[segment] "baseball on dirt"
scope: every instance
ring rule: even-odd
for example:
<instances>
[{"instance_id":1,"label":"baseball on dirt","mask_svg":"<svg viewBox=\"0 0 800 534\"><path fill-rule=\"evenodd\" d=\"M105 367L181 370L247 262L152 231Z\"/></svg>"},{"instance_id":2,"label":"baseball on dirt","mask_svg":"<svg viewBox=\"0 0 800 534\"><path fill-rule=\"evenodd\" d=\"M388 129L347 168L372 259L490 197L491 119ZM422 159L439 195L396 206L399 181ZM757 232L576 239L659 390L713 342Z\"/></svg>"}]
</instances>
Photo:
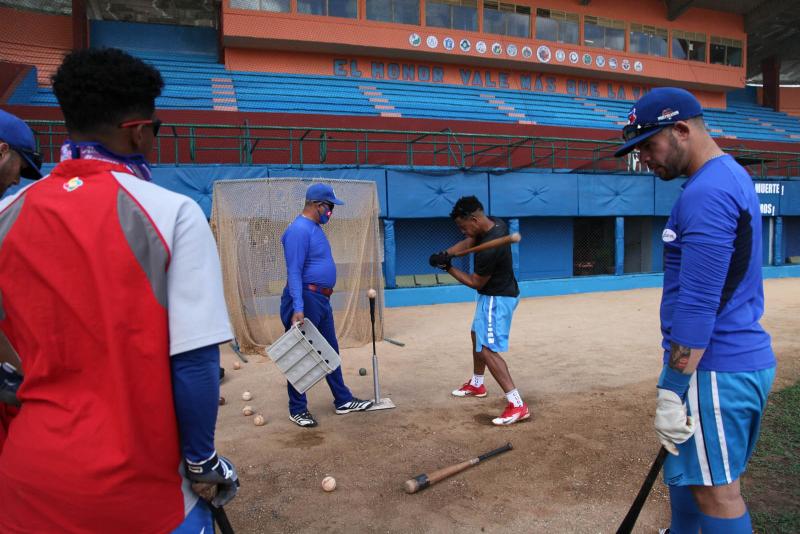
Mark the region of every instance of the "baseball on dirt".
<instances>
[{"instance_id":1,"label":"baseball on dirt","mask_svg":"<svg viewBox=\"0 0 800 534\"><path fill-rule=\"evenodd\" d=\"M336 479L330 476L326 476L322 481L321 485L323 490L327 492L331 492L335 490L336 486Z\"/></svg>"},{"instance_id":2,"label":"baseball on dirt","mask_svg":"<svg viewBox=\"0 0 800 534\"><path fill-rule=\"evenodd\" d=\"M233 365L233 369L236 370L242 369L241 368L241 363L238 361L234 361Z\"/></svg>"},{"instance_id":3,"label":"baseball on dirt","mask_svg":"<svg viewBox=\"0 0 800 534\"><path fill-rule=\"evenodd\" d=\"M253 422L255 426L263 426L266 422L264 417L260 414L259 414L254 417Z\"/></svg>"},{"instance_id":4,"label":"baseball on dirt","mask_svg":"<svg viewBox=\"0 0 800 534\"><path fill-rule=\"evenodd\" d=\"M359 371L359 375L362 376L366 376L367 372L365 368L360 368Z\"/></svg>"},{"instance_id":5,"label":"baseball on dirt","mask_svg":"<svg viewBox=\"0 0 800 534\"><path fill-rule=\"evenodd\" d=\"M252 394L248 391L246 391L242 393L242 400L247 401L251 400L253 398Z\"/></svg>"},{"instance_id":6,"label":"baseball on dirt","mask_svg":"<svg viewBox=\"0 0 800 534\"><path fill-rule=\"evenodd\" d=\"M248 416L253 415L254 411L252 407L253 406L246 405L242 410L242 412L244 416Z\"/></svg>"},{"instance_id":7,"label":"baseball on dirt","mask_svg":"<svg viewBox=\"0 0 800 534\"><path fill-rule=\"evenodd\" d=\"M371 288L370 288L367 293L368 297L369 298L371 299L376 298L377 294L376 290Z\"/></svg>"}]
</instances>

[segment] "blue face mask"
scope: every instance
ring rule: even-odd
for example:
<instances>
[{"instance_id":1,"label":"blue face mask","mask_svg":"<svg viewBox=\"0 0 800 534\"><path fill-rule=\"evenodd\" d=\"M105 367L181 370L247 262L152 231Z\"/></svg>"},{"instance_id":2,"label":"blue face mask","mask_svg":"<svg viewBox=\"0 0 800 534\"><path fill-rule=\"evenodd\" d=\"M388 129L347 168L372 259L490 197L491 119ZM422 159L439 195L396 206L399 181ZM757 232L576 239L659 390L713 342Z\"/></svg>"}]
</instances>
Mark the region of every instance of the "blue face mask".
<instances>
[{"instance_id":1,"label":"blue face mask","mask_svg":"<svg viewBox=\"0 0 800 534\"><path fill-rule=\"evenodd\" d=\"M329 209L327 205L323 204L321 204L325 211L324 212L320 214L320 224L325 224L329 222L330 218L332 215L332 210Z\"/></svg>"}]
</instances>

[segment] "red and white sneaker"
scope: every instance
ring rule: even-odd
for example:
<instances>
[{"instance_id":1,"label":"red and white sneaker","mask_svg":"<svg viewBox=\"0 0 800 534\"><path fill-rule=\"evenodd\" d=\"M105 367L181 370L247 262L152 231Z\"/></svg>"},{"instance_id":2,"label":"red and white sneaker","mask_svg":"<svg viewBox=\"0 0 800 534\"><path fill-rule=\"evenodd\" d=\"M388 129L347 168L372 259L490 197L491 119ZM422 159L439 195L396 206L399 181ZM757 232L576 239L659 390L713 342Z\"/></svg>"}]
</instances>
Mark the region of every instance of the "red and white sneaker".
<instances>
[{"instance_id":1,"label":"red and white sneaker","mask_svg":"<svg viewBox=\"0 0 800 534\"><path fill-rule=\"evenodd\" d=\"M500 416L492 420L492 423L499 426L508 425L529 418L530 414L527 404L524 404L520 407L515 407L513 403L509 403L506 408Z\"/></svg>"},{"instance_id":2,"label":"red and white sneaker","mask_svg":"<svg viewBox=\"0 0 800 534\"><path fill-rule=\"evenodd\" d=\"M482 384L481 386L477 387L473 386L470 382L466 382L461 388L452 391L452 395L458 397L486 397L487 393L486 387Z\"/></svg>"}]
</instances>

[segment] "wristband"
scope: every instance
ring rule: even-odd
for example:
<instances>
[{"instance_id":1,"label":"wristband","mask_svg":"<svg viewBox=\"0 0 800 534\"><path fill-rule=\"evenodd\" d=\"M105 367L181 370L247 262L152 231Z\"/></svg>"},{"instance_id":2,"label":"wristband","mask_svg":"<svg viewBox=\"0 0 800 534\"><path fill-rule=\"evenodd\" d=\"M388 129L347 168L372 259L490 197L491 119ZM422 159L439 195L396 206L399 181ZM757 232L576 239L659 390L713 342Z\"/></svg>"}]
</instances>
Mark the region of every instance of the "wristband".
<instances>
[{"instance_id":1,"label":"wristband","mask_svg":"<svg viewBox=\"0 0 800 534\"><path fill-rule=\"evenodd\" d=\"M691 380L692 374L685 374L678 371L665 364L658 381L657 388L670 390L674 392L682 399L684 399L689 387L689 384Z\"/></svg>"}]
</instances>

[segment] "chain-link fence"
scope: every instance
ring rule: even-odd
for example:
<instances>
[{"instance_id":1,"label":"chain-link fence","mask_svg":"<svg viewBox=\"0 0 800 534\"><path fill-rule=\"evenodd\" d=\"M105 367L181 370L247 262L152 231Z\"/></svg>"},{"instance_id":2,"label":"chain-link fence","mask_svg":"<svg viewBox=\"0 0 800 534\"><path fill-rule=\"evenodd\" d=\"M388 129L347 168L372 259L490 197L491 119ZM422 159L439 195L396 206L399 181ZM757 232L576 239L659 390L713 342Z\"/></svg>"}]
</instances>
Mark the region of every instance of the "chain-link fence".
<instances>
[{"instance_id":1,"label":"chain-link fence","mask_svg":"<svg viewBox=\"0 0 800 534\"><path fill-rule=\"evenodd\" d=\"M573 221L573 275L577 276L614 274L615 268L615 217L575 217Z\"/></svg>"},{"instance_id":2,"label":"chain-link fence","mask_svg":"<svg viewBox=\"0 0 800 534\"><path fill-rule=\"evenodd\" d=\"M398 219L394 223L396 246L396 287L421 287L454 284L458 283L452 276L440 270L430 266L428 260L430 255L448 248L464 238L452 220L448 218L429 218L425 219ZM471 272L470 257L454 258L453 265L457 268L466 272Z\"/></svg>"}]
</instances>

